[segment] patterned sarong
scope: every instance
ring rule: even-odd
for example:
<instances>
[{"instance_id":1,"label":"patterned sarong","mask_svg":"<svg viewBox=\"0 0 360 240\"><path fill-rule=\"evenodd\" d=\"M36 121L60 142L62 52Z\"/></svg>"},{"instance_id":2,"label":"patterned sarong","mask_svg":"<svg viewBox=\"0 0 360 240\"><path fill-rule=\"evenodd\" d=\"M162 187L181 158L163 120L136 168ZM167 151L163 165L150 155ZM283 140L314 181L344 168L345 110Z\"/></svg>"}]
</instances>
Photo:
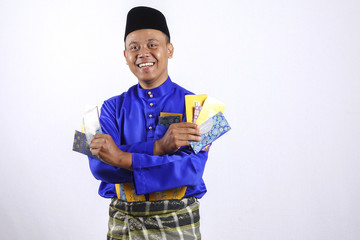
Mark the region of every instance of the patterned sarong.
<instances>
[{"instance_id":1,"label":"patterned sarong","mask_svg":"<svg viewBox=\"0 0 360 240\"><path fill-rule=\"evenodd\" d=\"M197 199L192 197L179 200L175 199L170 200L158 201L127 202L116 198L112 199L110 206L109 213L110 217L109 222L108 240L129 239L134 240L146 239L147 240L192 240L201 239L199 228L200 223L199 208L199 203Z\"/></svg>"}]
</instances>

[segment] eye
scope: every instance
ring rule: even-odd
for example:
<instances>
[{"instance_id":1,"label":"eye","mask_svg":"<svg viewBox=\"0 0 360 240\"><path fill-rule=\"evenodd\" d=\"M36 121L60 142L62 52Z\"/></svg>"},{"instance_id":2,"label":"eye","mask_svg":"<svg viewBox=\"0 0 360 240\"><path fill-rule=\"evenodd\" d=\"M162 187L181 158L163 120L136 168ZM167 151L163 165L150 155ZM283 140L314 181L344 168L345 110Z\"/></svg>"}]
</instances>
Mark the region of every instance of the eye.
<instances>
[{"instance_id":1,"label":"eye","mask_svg":"<svg viewBox=\"0 0 360 240\"><path fill-rule=\"evenodd\" d=\"M153 48L151 49L157 48L157 44L155 43L149 43L149 48Z\"/></svg>"},{"instance_id":2,"label":"eye","mask_svg":"<svg viewBox=\"0 0 360 240\"><path fill-rule=\"evenodd\" d=\"M131 51L135 51L139 50L139 46L137 45L131 45L130 48Z\"/></svg>"}]
</instances>

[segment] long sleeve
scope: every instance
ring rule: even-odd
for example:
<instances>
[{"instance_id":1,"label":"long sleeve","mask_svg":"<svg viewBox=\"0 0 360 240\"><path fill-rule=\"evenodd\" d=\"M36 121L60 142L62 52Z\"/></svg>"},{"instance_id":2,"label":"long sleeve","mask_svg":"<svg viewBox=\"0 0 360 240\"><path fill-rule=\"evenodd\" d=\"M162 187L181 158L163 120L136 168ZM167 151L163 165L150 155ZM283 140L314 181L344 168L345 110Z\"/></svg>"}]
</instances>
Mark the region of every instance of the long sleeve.
<instances>
[{"instance_id":1,"label":"long sleeve","mask_svg":"<svg viewBox=\"0 0 360 240\"><path fill-rule=\"evenodd\" d=\"M154 156L153 153L154 142L163 137L167 128L158 124L158 117L163 113L179 114L183 116L183 122L186 118L185 103L185 95L192 93L174 83L169 78L164 84L154 89L142 89L139 84L132 87L126 92L118 96L113 97L105 101L101 108L100 123L104 134L109 134L113 139L117 146L123 151L132 153L133 171L111 166L93 158L89 158L90 168L95 178L101 180L101 184L99 190L99 194L104 197L115 197L116 195L114 184L121 183L130 182L134 183L135 189L137 194L143 194L171 189L176 187L187 186L185 196L194 196L200 198L206 193L206 188L202 178L208 154L207 152L201 152L195 155L189 147L183 147L173 154L160 156Z\"/></svg>"},{"instance_id":2,"label":"long sleeve","mask_svg":"<svg viewBox=\"0 0 360 240\"><path fill-rule=\"evenodd\" d=\"M121 145L121 141L120 139L121 133L119 128L116 122L116 106L113 101L107 101L102 105L100 119L100 123L102 128L103 134L109 134L117 145L122 151L134 153L142 153L152 155L153 151L154 140L145 142L139 142L127 145ZM89 157L89 162L91 171L95 178L104 182L109 183L115 183L132 182L132 175L130 171L109 165L97 159Z\"/></svg>"},{"instance_id":3,"label":"long sleeve","mask_svg":"<svg viewBox=\"0 0 360 240\"><path fill-rule=\"evenodd\" d=\"M109 134L117 145L122 151L134 153L143 153L151 155L153 154L154 140L144 141L140 141L130 144L124 144L121 138L122 135L121 128L116 120L117 119L116 112L117 114L116 108L116 104L121 105L122 102L118 103L111 101L105 101L101 109L100 123L104 134ZM135 136L137 129L133 129Z\"/></svg>"},{"instance_id":4,"label":"long sleeve","mask_svg":"<svg viewBox=\"0 0 360 240\"><path fill-rule=\"evenodd\" d=\"M184 147L171 155L155 156L144 154L133 153L133 171L135 186L137 194L145 194L174 188L184 186L195 186L201 183L208 153L206 152L201 152L198 154L194 154L188 147Z\"/></svg>"}]
</instances>

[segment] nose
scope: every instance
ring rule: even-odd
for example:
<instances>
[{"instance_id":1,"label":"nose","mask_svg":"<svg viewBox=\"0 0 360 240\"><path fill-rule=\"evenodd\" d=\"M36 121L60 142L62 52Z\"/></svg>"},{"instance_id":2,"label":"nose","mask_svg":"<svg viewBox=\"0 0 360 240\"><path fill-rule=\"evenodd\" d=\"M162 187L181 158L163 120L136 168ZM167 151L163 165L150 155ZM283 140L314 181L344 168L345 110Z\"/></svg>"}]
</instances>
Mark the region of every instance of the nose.
<instances>
[{"instance_id":1,"label":"nose","mask_svg":"<svg viewBox=\"0 0 360 240\"><path fill-rule=\"evenodd\" d=\"M142 46L139 51L138 54L138 56L139 58L146 57L150 56L150 53L148 48L146 47L148 46Z\"/></svg>"}]
</instances>

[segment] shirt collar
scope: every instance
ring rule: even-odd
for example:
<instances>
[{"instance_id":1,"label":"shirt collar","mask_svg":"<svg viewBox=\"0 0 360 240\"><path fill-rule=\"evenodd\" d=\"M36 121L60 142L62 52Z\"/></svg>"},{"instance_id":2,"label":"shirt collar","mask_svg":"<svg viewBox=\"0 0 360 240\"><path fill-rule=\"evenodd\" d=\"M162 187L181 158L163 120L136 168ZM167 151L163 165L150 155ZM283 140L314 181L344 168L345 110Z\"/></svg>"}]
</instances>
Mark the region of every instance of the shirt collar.
<instances>
[{"instance_id":1,"label":"shirt collar","mask_svg":"<svg viewBox=\"0 0 360 240\"><path fill-rule=\"evenodd\" d=\"M149 95L153 95L153 97L161 97L167 94L172 88L173 84L169 76L166 81L161 85L158 87L151 89L142 89L140 86L140 84L137 84L137 88L138 94L141 98L149 98Z\"/></svg>"}]
</instances>

